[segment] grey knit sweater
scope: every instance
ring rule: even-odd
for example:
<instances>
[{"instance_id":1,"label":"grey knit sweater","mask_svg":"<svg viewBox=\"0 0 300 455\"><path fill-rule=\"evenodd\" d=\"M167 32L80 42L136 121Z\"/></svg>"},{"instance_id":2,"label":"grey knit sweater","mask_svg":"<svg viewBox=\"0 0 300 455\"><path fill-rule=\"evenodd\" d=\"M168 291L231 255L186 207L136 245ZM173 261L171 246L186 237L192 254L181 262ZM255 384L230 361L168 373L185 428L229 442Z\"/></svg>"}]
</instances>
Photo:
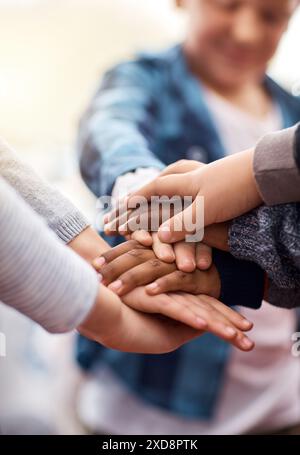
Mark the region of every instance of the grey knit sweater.
<instances>
[{"instance_id":1,"label":"grey knit sweater","mask_svg":"<svg viewBox=\"0 0 300 455\"><path fill-rule=\"evenodd\" d=\"M270 282L268 301L272 304L283 307L291 308L300 306L300 174L296 158L299 146L296 140L296 133L299 126L295 127L265 136L258 144L255 151L254 166L254 172L259 191L266 205L261 206L257 209L234 220L231 225L229 233L229 244L231 253L237 258L256 262L268 275Z\"/></svg>"},{"instance_id":2,"label":"grey knit sweater","mask_svg":"<svg viewBox=\"0 0 300 455\"><path fill-rule=\"evenodd\" d=\"M88 223L77 209L57 191L43 181L27 166L21 162L5 143L0 142L0 300L6 304L11 306L40 324L49 331L58 333L72 330L83 321L94 304L98 288L98 281L95 271L77 255L63 244L70 241L87 227Z\"/></svg>"},{"instance_id":3,"label":"grey knit sweater","mask_svg":"<svg viewBox=\"0 0 300 455\"><path fill-rule=\"evenodd\" d=\"M263 206L235 220L231 225L229 239L230 251L237 258L256 262L267 273L270 280L270 285L268 297L268 301L277 306L291 308L300 306L300 203L293 203L274 206L271 207Z\"/></svg>"}]
</instances>

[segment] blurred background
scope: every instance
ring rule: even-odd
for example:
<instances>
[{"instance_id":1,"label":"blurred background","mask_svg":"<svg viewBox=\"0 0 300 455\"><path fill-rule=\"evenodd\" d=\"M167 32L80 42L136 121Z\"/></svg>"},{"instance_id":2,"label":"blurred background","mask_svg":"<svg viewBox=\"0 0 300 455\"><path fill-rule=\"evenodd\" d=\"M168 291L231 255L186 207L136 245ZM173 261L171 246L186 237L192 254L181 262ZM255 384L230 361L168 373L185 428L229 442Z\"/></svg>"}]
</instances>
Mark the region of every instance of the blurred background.
<instances>
[{"instance_id":1,"label":"blurred background","mask_svg":"<svg viewBox=\"0 0 300 455\"><path fill-rule=\"evenodd\" d=\"M157 49L182 39L185 21L184 14L175 9L173 0L0 0L0 134L40 173L67 194L89 218L93 219L95 201L79 177L74 146L78 121L97 85L103 71L116 62L129 57L142 48ZM12 311L0 306L0 331L7 336L7 357L0 357L0 414L18 426L17 413L24 428L24 416L30 432L31 423L42 432L49 431L71 434L85 433L77 420L73 404L76 389L81 380L81 376L72 362L73 336L50 336ZM298 46L300 39L300 11L294 18L269 72L290 91L300 94L300 67Z\"/></svg>"}]
</instances>

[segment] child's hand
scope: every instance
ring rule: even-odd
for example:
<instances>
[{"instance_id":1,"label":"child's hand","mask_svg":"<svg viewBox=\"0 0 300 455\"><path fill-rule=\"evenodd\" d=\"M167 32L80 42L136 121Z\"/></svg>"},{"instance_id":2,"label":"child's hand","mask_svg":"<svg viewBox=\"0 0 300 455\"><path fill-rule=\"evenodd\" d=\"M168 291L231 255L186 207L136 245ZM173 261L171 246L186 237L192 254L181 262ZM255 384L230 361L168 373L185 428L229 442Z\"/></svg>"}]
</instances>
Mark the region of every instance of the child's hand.
<instances>
[{"instance_id":1,"label":"child's hand","mask_svg":"<svg viewBox=\"0 0 300 455\"><path fill-rule=\"evenodd\" d=\"M229 251L228 235L229 231L230 223L223 222L225 223L221 223L213 224L205 228L203 242L213 248L216 248L223 251Z\"/></svg>"},{"instance_id":2,"label":"child's hand","mask_svg":"<svg viewBox=\"0 0 300 455\"><path fill-rule=\"evenodd\" d=\"M146 246L151 246L153 242L153 248L158 258L167 262L174 262L174 253L172 249L158 239L154 241L153 232L151 233L153 225L159 226L170 218L170 213L173 217L173 207L166 207L162 204L157 207L151 207L151 204L146 204L138 209L128 209L127 204L123 204L123 200L120 198L117 208L104 216L104 231L107 236L116 235L123 235L128 239L133 233L137 236L133 238ZM205 165L197 161L189 160L181 160L166 167L159 175L159 177L176 174L184 174L199 169ZM144 226L143 228L139 227L137 230L137 226ZM157 252L155 250L157 245Z\"/></svg>"},{"instance_id":3,"label":"child's hand","mask_svg":"<svg viewBox=\"0 0 300 455\"><path fill-rule=\"evenodd\" d=\"M248 150L216 161L207 165L200 167L186 173L175 173L176 163L167 169L162 174L140 190L132 194L127 201L129 205L136 200L136 197L143 197L150 202L152 196L187 196L192 197L194 202L188 208L174 216L169 220L161 225L158 232L160 240L167 243L174 243L185 238L186 234L194 234L186 229L187 221L195 219L200 198L204 197L205 208L204 215L204 225L207 226L212 224L230 220L260 205L262 201L257 189L253 172L253 162L254 150ZM127 223L125 231L130 229L130 223ZM182 168L180 161L177 165ZM111 223L113 217L108 218ZM197 226L199 230L204 226Z\"/></svg>"},{"instance_id":4,"label":"child's hand","mask_svg":"<svg viewBox=\"0 0 300 455\"><path fill-rule=\"evenodd\" d=\"M68 243L68 247L72 249L85 260L90 263L95 259L95 257L106 251L109 247L109 246L92 227L88 227L85 229L70 242Z\"/></svg>"},{"instance_id":5,"label":"child's hand","mask_svg":"<svg viewBox=\"0 0 300 455\"><path fill-rule=\"evenodd\" d=\"M78 329L81 334L111 349L115 349L126 352L149 354L161 354L173 351L189 341L194 339L204 333L196 322L196 317L186 309L182 312L182 319L188 321L193 321L193 326L197 325L196 329L189 326L168 318L164 318L160 315L148 314L138 311L123 303L118 296L103 286L100 286L99 292L96 303L91 312L83 323ZM139 290L135 290L131 298L128 295L128 302L135 300L136 307L145 297L145 293L141 287ZM157 299L156 303L158 309L161 302Z\"/></svg>"},{"instance_id":6,"label":"child's hand","mask_svg":"<svg viewBox=\"0 0 300 455\"><path fill-rule=\"evenodd\" d=\"M185 291L194 294L204 293L219 298L221 285L219 275L214 265L210 267L208 271L201 271L197 269L189 273L183 272L178 270L175 263L166 263L156 258L154 252L150 249L133 240L131 240L120 245L108 251L94 261L94 265L97 271L101 273L102 277L103 283L120 296L124 295L136 287L152 283L147 289L148 293L154 295L162 292L177 291Z\"/></svg>"},{"instance_id":7,"label":"child's hand","mask_svg":"<svg viewBox=\"0 0 300 455\"><path fill-rule=\"evenodd\" d=\"M204 295L194 296L184 293L175 293L163 294L153 297L146 295L144 288L139 287L122 298L125 303L133 309L147 313L157 313L187 324L196 329L212 333L244 351L253 350L254 344L244 333L252 328L252 324L241 315L215 299Z\"/></svg>"},{"instance_id":8,"label":"child's hand","mask_svg":"<svg viewBox=\"0 0 300 455\"><path fill-rule=\"evenodd\" d=\"M245 318L216 301L205 296L194 297L183 294L161 295L157 297L149 297L143 288L137 288L124 298L126 305L122 303L119 297L101 285L96 304L87 318L78 329L82 334L110 348L128 352L159 354L173 351L185 343L209 331L213 333L244 351L250 351L255 345L243 332L251 329L252 325Z\"/></svg>"},{"instance_id":9,"label":"child's hand","mask_svg":"<svg viewBox=\"0 0 300 455\"><path fill-rule=\"evenodd\" d=\"M192 272L197 268L201 270L205 270L209 269L212 263L212 251L209 246L201 242L196 243L180 241L172 245L162 242L159 238L157 233L150 233L146 231L135 231L130 236L130 238L137 241L147 247L151 246L157 258L165 262L176 262L177 269L186 272Z\"/></svg>"},{"instance_id":10,"label":"child's hand","mask_svg":"<svg viewBox=\"0 0 300 455\"><path fill-rule=\"evenodd\" d=\"M160 226L159 233L159 237L163 241L172 243L182 239L188 233L184 228L184 222L185 218L194 220L196 213L196 209L199 197L204 197L205 210L204 211L204 226L208 226L212 224L230 220L260 205L262 200L257 188L253 171L253 162L254 150L249 150L216 161L189 173L178 176L163 176L160 182L153 183L153 187L150 188L151 184L139 193L135 193L145 196L153 191L156 194L165 194L170 195L174 194L191 195L194 200L193 204L172 219ZM180 231L173 229L179 225L184 229ZM176 191L178 184L180 189Z\"/></svg>"}]
</instances>

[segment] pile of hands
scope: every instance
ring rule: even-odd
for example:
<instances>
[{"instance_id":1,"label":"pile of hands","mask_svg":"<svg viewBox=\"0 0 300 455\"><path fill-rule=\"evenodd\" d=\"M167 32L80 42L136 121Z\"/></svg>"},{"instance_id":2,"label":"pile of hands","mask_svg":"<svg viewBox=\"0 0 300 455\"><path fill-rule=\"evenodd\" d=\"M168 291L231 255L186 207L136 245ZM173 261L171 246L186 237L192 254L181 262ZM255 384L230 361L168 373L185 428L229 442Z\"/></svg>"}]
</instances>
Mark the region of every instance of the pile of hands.
<instances>
[{"instance_id":1,"label":"pile of hands","mask_svg":"<svg viewBox=\"0 0 300 455\"><path fill-rule=\"evenodd\" d=\"M204 183L203 170L216 173L216 169L210 170L209 166L191 161L181 161L170 166L155 180L130 197L141 195L149 199L154 194L175 195L192 194L194 202L187 210L193 211L199 194L205 194L206 199L205 224L205 235L202 242L193 243L184 241L187 231L174 231L172 227L178 218L185 216L183 211L167 221L163 220L158 232L149 232L141 230L134 231L130 228L137 215L135 210L130 210L124 214L115 211L105 216L105 234L110 235L122 234L127 241L105 252L93 260L92 264L98 273L103 287L112 292L129 308L149 320L131 322L129 331L126 335L130 342L126 342L123 350L134 352L143 352L160 353L172 351L187 342L205 333L210 332L244 351L253 350L254 344L245 333L252 329L253 324L240 314L219 301L221 286L219 274L212 260L211 246L228 251L228 225L225 221L259 204L256 193L250 194L248 187L243 201L237 201L238 207L227 206L217 195L214 199L209 191L199 187L199 179ZM211 196L214 210L206 210ZM120 343L111 341L109 346L119 348ZM139 341L144 327L144 342ZM146 217L153 215L149 206ZM115 330L115 337L119 338L120 334ZM214 193L216 185L210 184ZM246 176L241 175L242 183ZM185 184L190 181L190 188Z\"/></svg>"}]
</instances>

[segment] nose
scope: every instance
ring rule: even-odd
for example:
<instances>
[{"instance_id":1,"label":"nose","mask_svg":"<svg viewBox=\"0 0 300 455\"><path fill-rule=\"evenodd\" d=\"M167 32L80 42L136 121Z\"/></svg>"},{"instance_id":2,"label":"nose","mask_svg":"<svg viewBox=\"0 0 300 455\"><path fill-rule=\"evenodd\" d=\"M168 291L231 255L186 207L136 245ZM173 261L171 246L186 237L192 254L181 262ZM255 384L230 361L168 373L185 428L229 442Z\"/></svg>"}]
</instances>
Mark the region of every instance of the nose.
<instances>
[{"instance_id":1,"label":"nose","mask_svg":"<svg viewBox=\"0 0 300 455\"><path fill-rule=\"evenodd\" d=\"M249 46L253 46L258 44L262 42L263 38L263 29L262 24L257 12L253 11L251 7L244 9L237 14L234 21L232 28L232 34L237 44L242 45Z\"/></svg>"}]
</instances>

